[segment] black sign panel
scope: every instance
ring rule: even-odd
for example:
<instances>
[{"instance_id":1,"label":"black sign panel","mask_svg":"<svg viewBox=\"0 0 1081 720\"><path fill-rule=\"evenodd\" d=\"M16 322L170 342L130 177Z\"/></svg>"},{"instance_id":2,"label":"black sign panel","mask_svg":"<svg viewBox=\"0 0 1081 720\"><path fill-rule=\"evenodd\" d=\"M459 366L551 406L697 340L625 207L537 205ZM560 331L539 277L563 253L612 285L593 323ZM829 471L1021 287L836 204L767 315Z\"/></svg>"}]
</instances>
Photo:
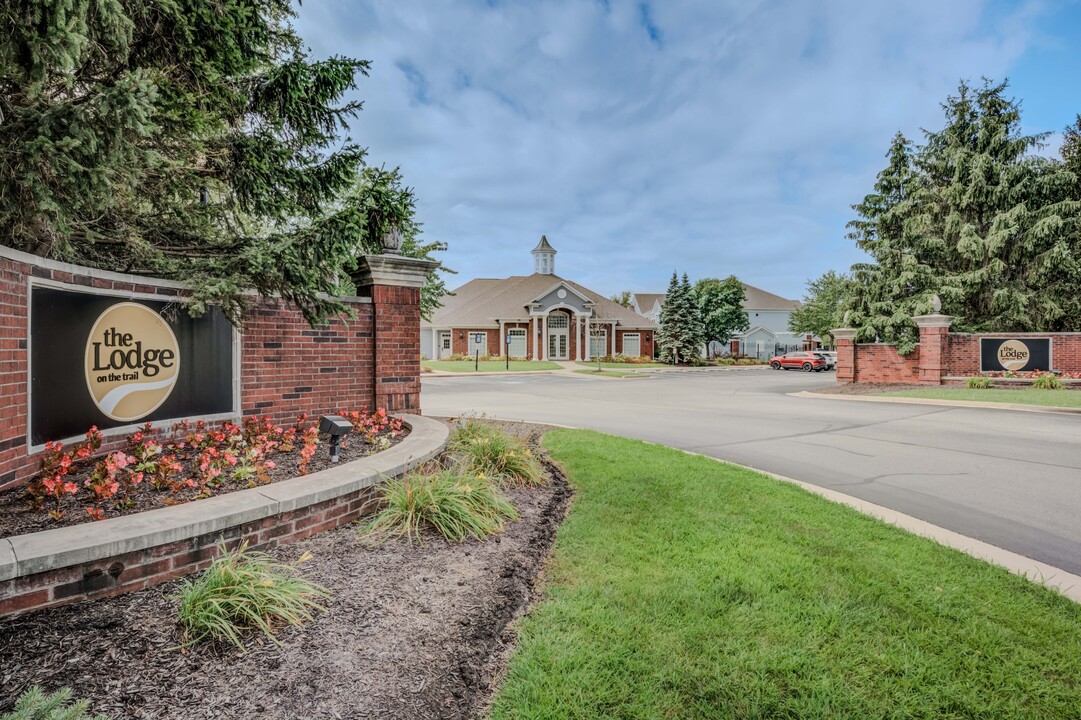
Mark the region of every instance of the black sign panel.
<instances>
[{"instance_id":1,"label":"black sign panel","mask_svg":"<svg viewBox=\"0 0 1081 720\"><path fill-rule=\"evenodd\" d=\"M198 318L189 317L185 309L173 303L113 297L37 286L32 288L30 338L30 439L32 445L82 435L94 424L101 429L155 421L234 412L233 365L233 328L218 307Z\"/></svg>"},{"instance_id":2,"label":"black sign panel","mask_svg":"<svg viewBox=\"0 0 1081 720\"><path fill-rule=\"evenodd\" d=\"M1011 371L1016 372L1051 371L1051 338L980 338L981 372Z\"/></svg>"}]
</instances>

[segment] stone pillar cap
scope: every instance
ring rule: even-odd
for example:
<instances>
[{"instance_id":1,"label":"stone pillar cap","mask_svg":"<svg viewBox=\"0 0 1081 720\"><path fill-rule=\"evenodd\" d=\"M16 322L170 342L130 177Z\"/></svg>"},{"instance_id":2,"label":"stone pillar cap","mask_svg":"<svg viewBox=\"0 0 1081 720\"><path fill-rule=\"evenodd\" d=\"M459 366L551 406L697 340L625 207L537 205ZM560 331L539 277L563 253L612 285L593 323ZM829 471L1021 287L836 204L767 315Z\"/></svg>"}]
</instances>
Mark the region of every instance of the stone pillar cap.
<instances>
[{"instance_id":1,"label":"stone pillar cap","mask_svg":"<svg viewBox=\"0 0 1081 720\"><path fill-rule=\"evenodd\" d=\"M410 287L419 288L423 286L429 273L440 266L440 262L408 257L394 254L382 254L380 255L364 255L359 258L358 267L352 277L358 288L374 285Z\"/></svg>"},{"instance_id":2,"label":"stone pillar cap","mask_svg":"<svg viewBox=\"0 0 1081 720\"><path fill-rule=\"evenodd\" d=\"M942 327L949 328L955 317L936 313L926 315L918 316L913 317L913 320L918 327L923 328L937 328Z\"/></svg>"},{"instance_id":3,"label":"stone pillar cap","mask_svg":"<svg viewBox=\"0 0 1081 720\"><path fill-rule=\"evenodd\" d=\"M840 328L831 330L829 334L836 340L853 340L859 330L852 328Z\"/></svg>"}]
</instances>

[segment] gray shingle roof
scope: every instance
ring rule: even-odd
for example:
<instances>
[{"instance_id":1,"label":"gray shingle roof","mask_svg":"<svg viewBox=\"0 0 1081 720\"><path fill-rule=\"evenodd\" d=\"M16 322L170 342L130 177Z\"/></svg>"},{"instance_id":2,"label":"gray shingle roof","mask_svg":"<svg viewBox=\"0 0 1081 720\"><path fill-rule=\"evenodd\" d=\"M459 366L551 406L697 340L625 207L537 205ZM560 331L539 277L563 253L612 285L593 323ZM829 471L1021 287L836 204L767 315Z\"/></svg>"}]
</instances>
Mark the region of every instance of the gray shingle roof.
<instances>
[{"instance_id":1,"label":"gray shingle roof","mask_svg":"<svg viewBox=\"0 0 1081 720\"><path fill-rule=\"evenodd\" d=\"M469 282L454 291L454 295L443 298L444 306L434 311L431 321L422 321L421 327L464 328L497 327L499 321L527 321L529 316L527 305L559 283L564 283L594 302L594 318L607 321L616 320L621 327L651 329L656 326L653 322L603 296L578 284L554 275L535 273L527 276L514 276L503 279L477 279Z\"/></svg>"},{"instance_id":2,"label":"gray shingle roof","mask_svg":"<svg viewBox=\"0 0 1081 720\"><path fill-rule=\"evenodd\" d=\"M743 283L745 294L744 309L751 310L793 310L800 307L800 301L790 300L750 285ZM652 306L653 298L659 298L663 304L665 294L655 294L636 293L634 297L639 298L640 307L646 308L642 304L642 298L650 298L648 307Z\"/></svg>"}]
</instances>

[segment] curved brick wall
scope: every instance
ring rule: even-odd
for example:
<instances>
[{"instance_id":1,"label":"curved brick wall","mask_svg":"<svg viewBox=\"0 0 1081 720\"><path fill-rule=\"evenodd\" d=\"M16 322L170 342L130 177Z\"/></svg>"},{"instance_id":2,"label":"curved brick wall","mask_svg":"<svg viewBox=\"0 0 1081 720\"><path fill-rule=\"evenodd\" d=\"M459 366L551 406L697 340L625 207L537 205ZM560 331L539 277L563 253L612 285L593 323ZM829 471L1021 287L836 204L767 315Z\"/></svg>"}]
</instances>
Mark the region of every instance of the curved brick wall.
<instances>
[{"instance_id":1,"label":"curved brick wall","mask_svg":"<svg viewBox=\"0 0 1081 720\"><path fill-rule=\"evenodd\" d=\"M377 280L362 288L365 297L343 298L355 317L333 320L313 330L298 312L279 300L261 299L245 319L240 338L240 409L243 414L268 414L280 423L293 420L300 412L319 413L345 409L384 409L420 413L419 400L419 288L396 282L384 285ZM31 283L43 283L76 291L92 291L122 298L180 300L188 293L181 283L98 270L46 260L0 246L0 490L24 483L38 467L37 457L29 452L27 441L28 399L28 302ZM107 437L131 432L120 428L107 432Z\"/></svg>"}]
</instances>

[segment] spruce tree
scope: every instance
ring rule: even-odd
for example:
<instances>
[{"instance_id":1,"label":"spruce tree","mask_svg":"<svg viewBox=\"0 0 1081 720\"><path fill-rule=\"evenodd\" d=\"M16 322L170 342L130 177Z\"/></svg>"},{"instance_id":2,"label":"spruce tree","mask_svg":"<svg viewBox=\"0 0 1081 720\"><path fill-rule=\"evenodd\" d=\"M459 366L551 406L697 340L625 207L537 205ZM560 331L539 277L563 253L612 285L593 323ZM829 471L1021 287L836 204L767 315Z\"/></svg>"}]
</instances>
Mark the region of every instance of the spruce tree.
<instances>
[{"instance_id":1,"label":"spruce tree","mask_svg":"<svg viewBox=\"0 0 1081 720\"><path fill-rule=\"evenodd\" d=\"M675 364L685 363L698 356L703 337L702 325L687 274L681 280L674 272L667 293L661 307L660 325L657 335L661 360Z\"/></svg>"},{"instance_id":2,"label":"spruce tree","mask_svg":"<svg viewBox=\"0 0 1081 720\"><path fill-rule=\"evenodd\" d=\"M360 253L381 252L380 236L387 224L370 222L373 196L358 177L366 150L342 134L361 104L342 100L368 70L368 62L345 57L312 59L290 24L293 13L290 0L122 0L54 2L47 0L12 0L0 16L0 243L40 256L108 269L185 280L195 287L194 313L215 302L238 318L250 289L292 300L312 323L343 307L327 297Z\"/></svg>"},{"instance_id":3,"label":"spruce tree","mask_svg":"<svg viewBox=\"0 0 1081 720\"><path fill-rule=\"evenodd\" d=\"M894 139L888 168L880 174L874 192L854 207L860 217L850 224L852 238L875 262L853 267L856 289L848 305L849 323L859 330L859 340L880 339L910 351L918 335L911 317L932 311L932 296L941 298L942 312L957 317L953 328L964 331L1058 331L1079 329L1081 310L1081 204L1073 197L1075 176L1063 162L1035 155L1047 136L1022 134L1019 103L1005 96L1006 84L985 82L977 89L961 82L957 94L944 102L945 128L925 134L925 144L914 152L901 135Z\"/></svg>"}]
</instances>

